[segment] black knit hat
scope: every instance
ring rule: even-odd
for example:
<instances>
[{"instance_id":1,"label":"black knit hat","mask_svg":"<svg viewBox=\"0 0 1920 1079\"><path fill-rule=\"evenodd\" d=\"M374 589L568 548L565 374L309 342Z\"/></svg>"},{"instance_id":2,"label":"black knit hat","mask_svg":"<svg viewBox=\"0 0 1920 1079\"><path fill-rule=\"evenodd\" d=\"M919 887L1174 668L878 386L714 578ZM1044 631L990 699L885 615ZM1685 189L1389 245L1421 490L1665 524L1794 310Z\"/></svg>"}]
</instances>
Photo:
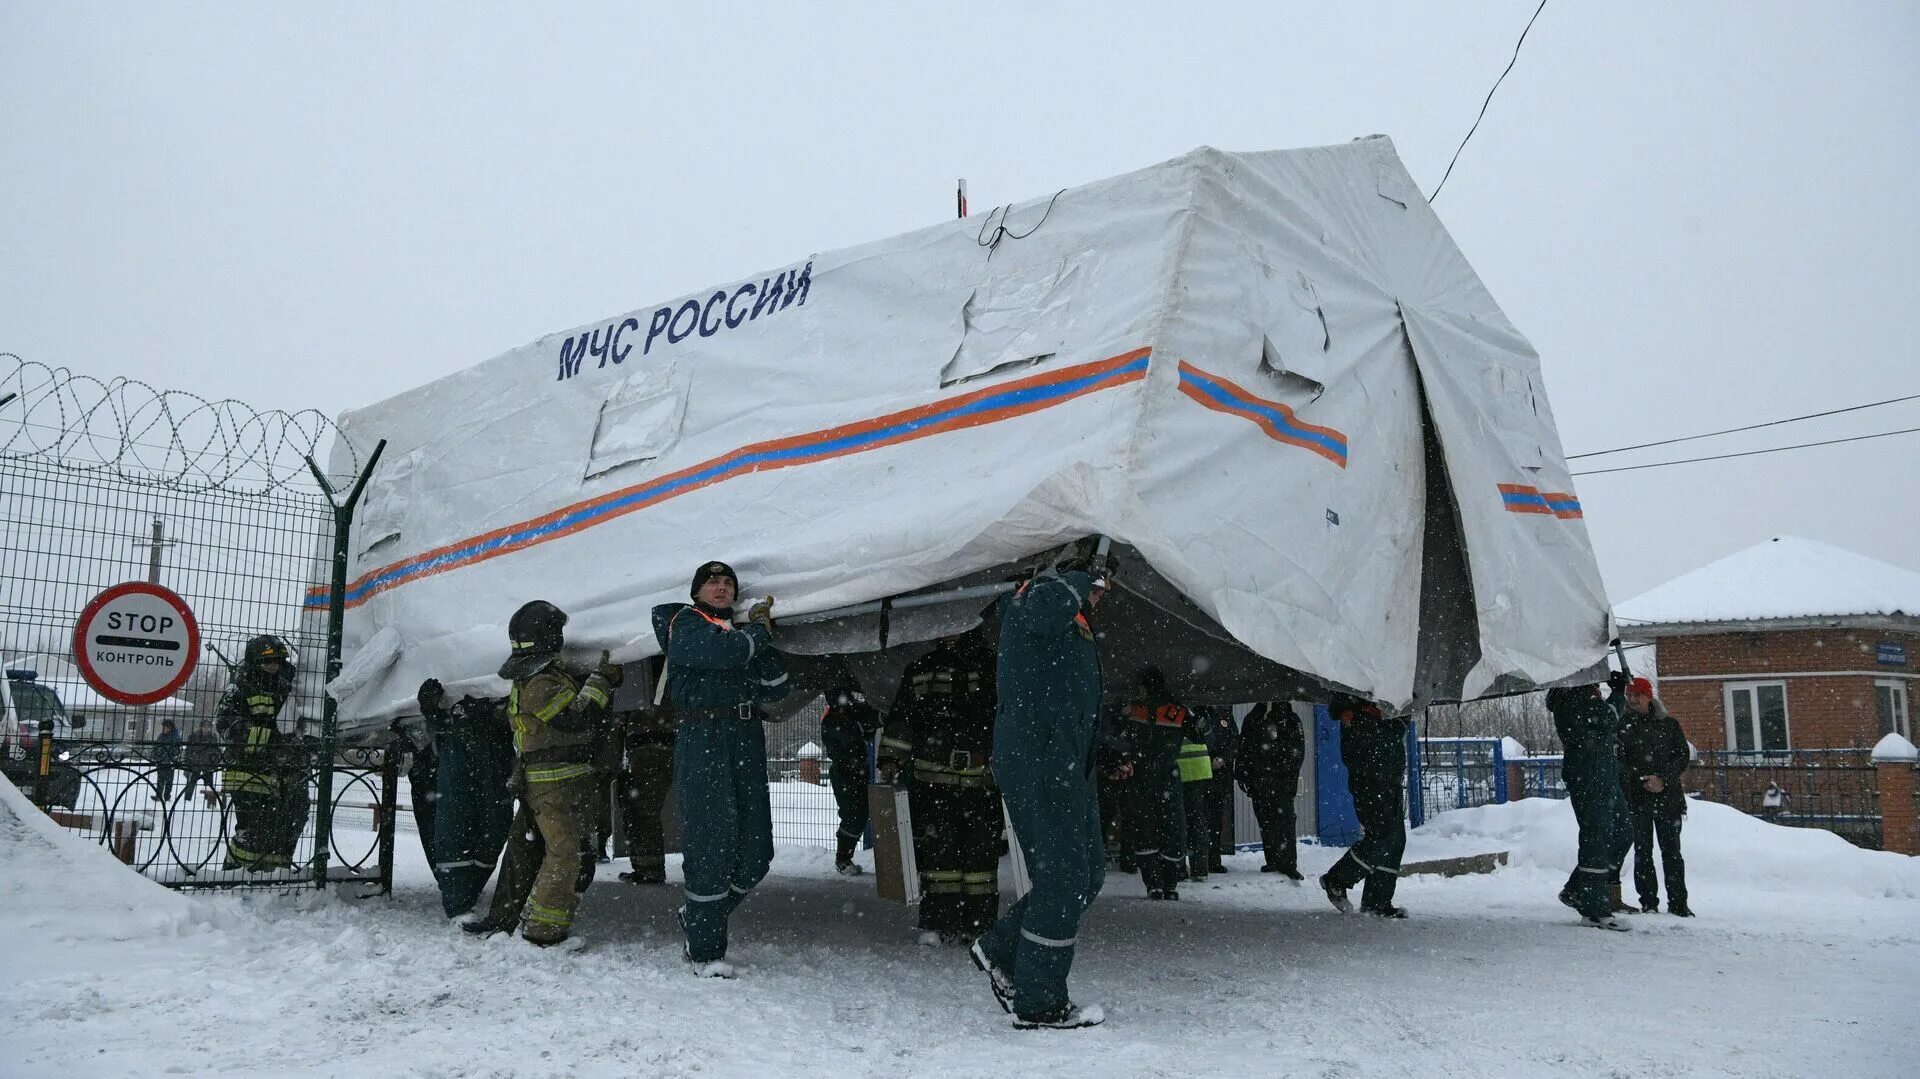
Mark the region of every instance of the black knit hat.
<instances>
[{"instance_id":1,"label":"black knit hat","mask_svg":"<svg viewBox=\"0 0 1920 1079\"><path fill-rule=\"evenodd\" d=\"M732 581L736 594L739 590L739 579L732 567L722 561L711 561L696 569L690 589L690 597L697 600L700 588L709 580L718 577L724 577Z\"/></svg>"}]
</instances>

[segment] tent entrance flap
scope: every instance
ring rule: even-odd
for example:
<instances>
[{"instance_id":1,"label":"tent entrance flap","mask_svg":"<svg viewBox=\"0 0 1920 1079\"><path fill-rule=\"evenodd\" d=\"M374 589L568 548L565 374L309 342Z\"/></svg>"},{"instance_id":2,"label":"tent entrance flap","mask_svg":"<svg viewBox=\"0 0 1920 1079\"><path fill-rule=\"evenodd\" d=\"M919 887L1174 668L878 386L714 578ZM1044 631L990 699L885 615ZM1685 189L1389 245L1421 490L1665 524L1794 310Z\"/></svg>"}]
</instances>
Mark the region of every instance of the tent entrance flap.
<instances>
[{"instance_id":1,"label":"tent entrance flap","mask_svg":"<svg viewBox=\"0 0 1920 1079\"><path fill-rule=\"evenodd\" d=\"M1467 675L1480 660L1479 623L1473 586L1461 538L1462 534L1458 507L1423 384L1420 393L1420 412L1423 431L1425 487L1419 603L1419 629L1416 647L1414 707L1418 708L1435 702L1459 700Z\"/></svg>"}]
</instances>

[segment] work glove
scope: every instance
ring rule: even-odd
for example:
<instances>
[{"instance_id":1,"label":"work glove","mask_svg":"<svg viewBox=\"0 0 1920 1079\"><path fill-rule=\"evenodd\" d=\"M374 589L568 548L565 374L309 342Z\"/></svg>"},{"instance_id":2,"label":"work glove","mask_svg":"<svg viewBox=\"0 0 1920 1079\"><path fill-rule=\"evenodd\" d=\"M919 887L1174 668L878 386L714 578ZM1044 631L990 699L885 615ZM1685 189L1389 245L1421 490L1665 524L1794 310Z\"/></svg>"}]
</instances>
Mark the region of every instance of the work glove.
<instances>
[{"instance_id":1,"label":"work glove","mask_svg":"<svg viewBox=\"0 0 1920 1079\"><path fill-rule=\"evenodd\" d=\"M1098 548L1098 541L1096 537L1088 537L1069 546L1054 563L1053 570L1061 574L1076 571L1093 573L1095 556Z\"/></svg>"},{"instance_id":2,"label":"work glove","mask_svg":"<svg viewBox=\"0 0 1920 1079\"><path fill-rule=\"evenodd\" d=\"M1103 560L1097 560L1091 572L1093 588L1105 590L1114 587L1117 579L1119 568L1119 560L1117 556L1111 553Z\"/></svg>"},{"instance_id":3,"label":"work glove","mask_svg":"<svg viewBox=\"0 0 1920 1079\"><path fill-rule=\"evenodd\" d=\"M444 702L446 693L441 682L433 678L428 678L421 684L417 693L417 702L423 715L431 715L438 711Z\"/></svg>"},{"instance_id":4,"label":"work glove","mask_svg":"<svg viewBox=\"0 0 1920 1079\"><path fill-rule=\"evenodd\" d=\"M596 666L595 674L605 681L609 687L618 687L623 681L623 669L621 665L611 662L609 653L603 651L600 663Z\"/></svg>"},{"instance_id":5,"label":"work glove","mask_svg":"<svg viewBox=\"0 0 1920 1079\"><path fill-rule=\"evenodd\" d=\"M1615 694L1622 694L1630 681L1630 675L1623 670L1609 672L1607 683Z\"/></svg>"},{"instance_id":6,"label":"work glove","mask_svg":"<svg viewBox=\"0 0 1920 1079\"><path fill-rule=\"evenodd\" d=\"M1097 555L1097 540L1090 539L1068 553L1055 567L1056 572L1063 573L1079 571L1088 573L1095 588L1104 589L1111 587L1119 569L1119 558L1110 551L1104 558Z\"/></svg>"},{"instance_id":7,"label":"work glove","mask_svg":"<svg viewBox=\"0 0 1920 1079\"><path fill-rule=\"evenodd\" d=\"M770 632L775 628L771 613L775 601L773 597L769 596L756 602L748 609L748 621L752 623L758 623L766 627Z\"/></svg>"}]
</instances>

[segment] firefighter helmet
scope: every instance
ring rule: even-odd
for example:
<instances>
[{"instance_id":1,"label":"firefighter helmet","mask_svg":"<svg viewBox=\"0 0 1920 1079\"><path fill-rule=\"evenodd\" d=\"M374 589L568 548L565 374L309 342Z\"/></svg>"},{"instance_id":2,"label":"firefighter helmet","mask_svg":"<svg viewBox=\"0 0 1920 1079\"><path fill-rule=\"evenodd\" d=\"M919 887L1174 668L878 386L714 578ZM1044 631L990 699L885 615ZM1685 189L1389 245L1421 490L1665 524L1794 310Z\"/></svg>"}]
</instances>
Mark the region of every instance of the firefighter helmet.
<instances>
[{"instance_id":1,"label":"firefighter helmet","mask_svg":"<svg viewBox=\"0 0 1920 1079\"><path fill-rule=\"evenodd\" d=\"M245 643L243 654L243 665L256 668L266 661L279 661L285 663L290 661L289 651L285 642L277 636L265 634L253 637Z\"/></svg>"},{"instance_id":2,"label":"firefighter helmet","mask_svg":"<svg viewBox=\"0 0 1920 1079\"><path fill-rule=\"evenodd\" d=\"M507 627L513 652L499 670L500 677L510 680L529 677L545 667L558 655L564 644L563 629L569 617L556 606L544 600L536 600L523 605L511 618Z\"/></svg>"}]
</instances>

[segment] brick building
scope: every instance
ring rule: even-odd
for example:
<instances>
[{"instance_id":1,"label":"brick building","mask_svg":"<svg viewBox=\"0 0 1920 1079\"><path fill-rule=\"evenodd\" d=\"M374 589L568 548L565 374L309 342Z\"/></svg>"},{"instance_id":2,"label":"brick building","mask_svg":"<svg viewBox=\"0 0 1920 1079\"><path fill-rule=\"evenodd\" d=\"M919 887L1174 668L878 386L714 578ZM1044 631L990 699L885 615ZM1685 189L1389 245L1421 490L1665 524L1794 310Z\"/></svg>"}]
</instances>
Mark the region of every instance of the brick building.
<instances>
[{"instance_id":1,"label":"brick building","mask_svg":"<svg viewBox=\"0 0 1920 1079\"><path fill-rule=\"evenodd\" d=\"M1616 606L1615 613L1623 639L1657 644L1658 695L1699 749L1761 754L1803 750L1871 747L1889 731L1913 738L1908 701L1920 670L1920 616L1920 575L1828 544L1791 537L1778 537L1721 559Z\"/></svg>"}]
</instances>

